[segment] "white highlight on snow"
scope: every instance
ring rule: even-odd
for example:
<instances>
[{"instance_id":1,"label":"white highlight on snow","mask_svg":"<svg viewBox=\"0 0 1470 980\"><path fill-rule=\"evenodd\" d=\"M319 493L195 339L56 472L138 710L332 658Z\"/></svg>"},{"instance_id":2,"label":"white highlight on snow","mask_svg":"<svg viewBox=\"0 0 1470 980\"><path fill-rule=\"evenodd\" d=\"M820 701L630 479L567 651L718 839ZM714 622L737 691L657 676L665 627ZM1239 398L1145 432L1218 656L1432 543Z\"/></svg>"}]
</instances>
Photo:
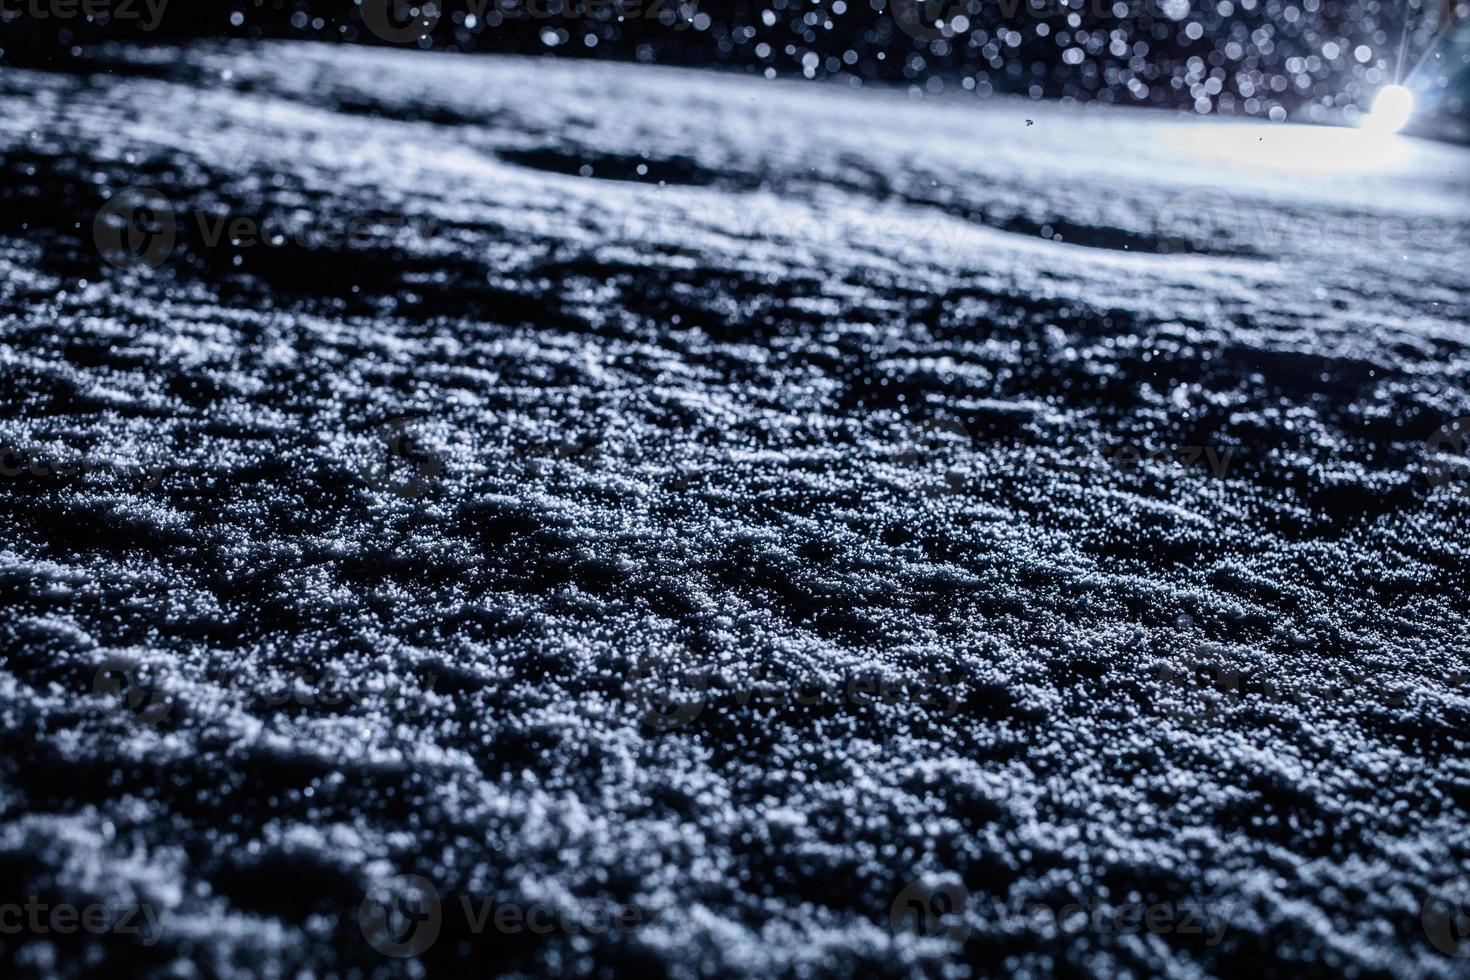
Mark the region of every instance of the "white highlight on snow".
<instances>
[{"instance_id":1,"label":"white highlight on snow","mask_svg":"<svg viewBox=\"0 0 1470 980\"><path fill-rule=\"evenodd\" d=\"M1166 145L1208 165L1238 169L1257 182L1268 172L1295 174L1377 174L1394 169L1405 158L1406 141L1346 128L1286 124L1268 125L1252 121L1208 126L1175 126L1163 132Z\"/></svg>"}]
</instances>

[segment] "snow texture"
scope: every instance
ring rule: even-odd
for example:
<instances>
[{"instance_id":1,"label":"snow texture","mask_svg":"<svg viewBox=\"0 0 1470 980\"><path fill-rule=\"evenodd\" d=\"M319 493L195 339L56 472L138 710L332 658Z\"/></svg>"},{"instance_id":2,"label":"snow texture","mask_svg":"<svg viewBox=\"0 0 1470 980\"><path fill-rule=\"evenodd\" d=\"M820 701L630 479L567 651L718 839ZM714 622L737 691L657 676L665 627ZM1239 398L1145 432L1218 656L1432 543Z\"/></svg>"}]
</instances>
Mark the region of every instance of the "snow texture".
<instances>
[{"instance_id":1,"label":"snow texture","mask_svg":"<svg viewBox=\"0 0 1470 980\"><path fill-rule=\"evenodd\" d=\"M0 906L105 906L108 928L0 930L9 975L440 975L1465 976L1465 924L1435 902L1470 894L1467 621L1470 393L1470 150L1348 131L1182 118L1141 110L928 99L659 68L287 45L101 51L84 75L15 70L0 75L0 364L7 538L0 546ZM542 910L543 930L480 914Z\"/></svg>"}]
</instances>

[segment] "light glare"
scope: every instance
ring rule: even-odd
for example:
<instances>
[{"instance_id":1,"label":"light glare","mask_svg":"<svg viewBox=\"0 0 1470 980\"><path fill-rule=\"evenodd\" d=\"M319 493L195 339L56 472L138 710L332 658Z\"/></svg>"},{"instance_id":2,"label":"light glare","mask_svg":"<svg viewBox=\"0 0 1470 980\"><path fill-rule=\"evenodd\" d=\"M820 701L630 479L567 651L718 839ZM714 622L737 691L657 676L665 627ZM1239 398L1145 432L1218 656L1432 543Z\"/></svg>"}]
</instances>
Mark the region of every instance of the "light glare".
<instances>
[{"instance_id":1,"label":"light glare","mask_svg":"<svg viewBox=\"0 0 1470 980\"><path fill-rule=\"evenodd\" d=\"M1363 127L1376 132L1387 133L1396 133L1406 125L1411 117L1414 107L1414 99L1412 93L1406 88L1399 85L1390 85L1383 88L1376 96L1371 112L1363 119Z\"/></svg>"}]
</instances>

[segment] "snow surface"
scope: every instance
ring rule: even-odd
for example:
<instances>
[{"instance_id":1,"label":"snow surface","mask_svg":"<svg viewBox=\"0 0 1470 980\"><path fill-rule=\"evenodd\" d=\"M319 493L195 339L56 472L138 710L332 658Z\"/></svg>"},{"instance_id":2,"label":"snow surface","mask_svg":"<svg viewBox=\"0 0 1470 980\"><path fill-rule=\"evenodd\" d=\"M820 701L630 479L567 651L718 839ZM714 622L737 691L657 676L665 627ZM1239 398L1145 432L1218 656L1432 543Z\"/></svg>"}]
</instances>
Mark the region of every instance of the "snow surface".
<instances>
[{"instance_id":1,"label":"snow surface","mask_svg":"<svg viewBox=\"0 0 1470 980\"><path fill-rule=\"evenodd\" d=\"M1466 581L1470 475L1453 420L1470 417L1470 150L1349 131L1194 120L1145 111L937 100L652 68L292 45L98 52L93 75L0 74L0 317L7 540L0 544L0 903L147 905L158 934L0 933L0 952L15 973L197 975L476 973L1463 976L1467 962L1435 947L1424 903L1470 866ZM164 198L177 242L155 269L98 249L99 208L138 187ZM373 903L427 883L438 897L437 938L416 956L385 957L370 939ZM484 904L554 910L553 931L478 929L466 910ZM221 217L264 226L278 244L211 237ZM635 929L567 928L608 907L637 910ZM1172 926L1119 930L1112 913L1158 906ZM1045 918L1070 902L1091 913L1079 929Z\"/></svg>"}]
</instances>

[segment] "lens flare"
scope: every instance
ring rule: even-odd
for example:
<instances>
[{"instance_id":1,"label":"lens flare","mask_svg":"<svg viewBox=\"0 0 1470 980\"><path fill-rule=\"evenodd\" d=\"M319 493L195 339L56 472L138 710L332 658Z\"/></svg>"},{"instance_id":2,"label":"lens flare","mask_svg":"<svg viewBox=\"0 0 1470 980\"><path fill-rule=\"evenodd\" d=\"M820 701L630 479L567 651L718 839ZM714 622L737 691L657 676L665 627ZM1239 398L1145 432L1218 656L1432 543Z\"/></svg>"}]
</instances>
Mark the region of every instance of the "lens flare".
<instances>
[{"instance_id":1,"label":"lens flare","mask_svg":"<svg viewBox=\"0 0 1470 980\"><path fill-rule=\"evenodd\" d=\"M1410 120L1414 107L1414 97L1408 89L1399 85L1387 85L1377 94L1370 113L1362 120L1363 128L1376 132L1388 134L1399 132Z\"/></svg>"}]
</instances>

